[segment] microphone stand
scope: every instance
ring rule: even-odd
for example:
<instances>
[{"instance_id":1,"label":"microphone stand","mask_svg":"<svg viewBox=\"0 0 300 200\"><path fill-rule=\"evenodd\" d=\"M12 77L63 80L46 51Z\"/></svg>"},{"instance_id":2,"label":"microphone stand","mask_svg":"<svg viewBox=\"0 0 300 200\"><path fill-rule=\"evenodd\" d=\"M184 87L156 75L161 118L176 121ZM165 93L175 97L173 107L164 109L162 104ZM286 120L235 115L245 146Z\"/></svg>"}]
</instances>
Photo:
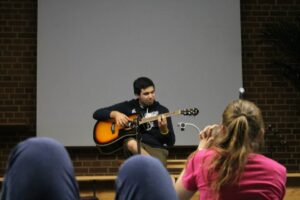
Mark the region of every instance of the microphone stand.
<instances>
[{"instance_id":1,"label":"microphone stand","mask_svg":"<svg viewBox=\"0 0 300 200\"><path fill-rule=\"evenodd\" d=\"M136 119L135 130L136 134L137 148L137 154L141 154L141 134L139 125L140 117L141 119L140 114Z\"/></svg>"},{"instance_id":2,"label":"microphone stand","mask_svg":"<svg viewBox=\"0 0 300 200\"><path fill-rule=\"evenodd\" d=\"M242 86L240 89L239 87L239 99L244 99L244 96L245 90Z\"/></svg>"},{"instance_id":3,"label":"microphone stand","mask_svg":"<svg viewBox=\"0 0 300 200\"><path fill-rule=\"evenodd\" d=\"M181 122L179 123L178 124L179 128L180 126L181 131L184 131L186 127L187 126L191 126L196 129L198 133L200 132L200 128L194 124L193 123Z\"/></svg>"}]
</instances>

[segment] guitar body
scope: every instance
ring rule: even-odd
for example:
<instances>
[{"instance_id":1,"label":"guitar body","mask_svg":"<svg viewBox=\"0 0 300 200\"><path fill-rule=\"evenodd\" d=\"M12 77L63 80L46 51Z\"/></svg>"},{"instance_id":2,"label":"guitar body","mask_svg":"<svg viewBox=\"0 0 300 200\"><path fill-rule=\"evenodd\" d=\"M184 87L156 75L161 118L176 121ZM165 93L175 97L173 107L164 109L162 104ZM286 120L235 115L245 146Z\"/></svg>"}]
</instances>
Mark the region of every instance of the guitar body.
<instances>
[{"instance_id":1,"label":"guitar body","mask_svg":"<svg viewBox=\"0 0 300 200\"><path fill-rule=\"evenodd\" d=\"M93 137L95 142L101 153L108 154L113 153L119 150L123 147L123 143L126 138L132 137L136 137L136 127L146 123L154 121L158 119L159 115L151 117L139 119L137 115L132 115L128 117L134 122L128 127L123 127L117 126L114 120L101 121L97 121L94 127L93 133ZM196 107L192 109L180 110L174 112L162 114L166 117L169 117L181 114L184 115L195 116L200 112Z\"/></svg>"},{"instance_id":2,"label":"guitar body","mask_svg":"<svg viewBox=\"0 0 300 200\"><path fill-rule=\"evenodd\" d=\"M116 124L114 120L108 120L106 121L99 121L95 124L93 134L94 132L93 137L96 144L99 149L102 153L109 154L117 151L122 148L124 140L129 137L133 137L136 136L135 129L133 128L124 128L117 125ZM137 119L137 115L132 115L128 117L133 121Z\"/></svg>"}]
</instances>

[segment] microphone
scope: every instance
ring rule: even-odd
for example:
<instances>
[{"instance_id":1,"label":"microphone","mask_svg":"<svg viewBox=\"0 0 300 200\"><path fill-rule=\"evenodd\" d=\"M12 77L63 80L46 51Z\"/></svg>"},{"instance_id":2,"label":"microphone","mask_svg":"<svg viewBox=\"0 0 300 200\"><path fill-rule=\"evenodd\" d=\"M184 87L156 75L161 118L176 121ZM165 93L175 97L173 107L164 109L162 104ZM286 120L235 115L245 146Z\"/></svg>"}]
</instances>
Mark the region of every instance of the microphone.
<instances>
[{"instance_id":1,"label":"microphone","mask_svg":"<svg viewBox=\"0 0 300 200\"><path fill-rule=\"evenodd\" d=\"M182 131L184 131L186 127L186 125L184 122L180 122L176 125L181 128L179 129Z\"/></svg>"},{"instance_id":2,"label":"microphone","mask_svg":"<svg viewBox=\"0 0 300 200\"><path fill-rule=\"evenodd\" d=\"M243 96L245 92L245 89L242 87L240 87L239 90L239 99L243 99Z\"/></svg>"},{"instance_id":3,"label":"microphone","mask_svg":"<svg viewBox=\"0 0 300 200\"><path fill-rule=\"evenodd\" d=\"M176 125L181 129L179 130L184 131L186 127L186 126L190 126L194 127L197 131L199 133L200 132L200 128L194 124L193 123L181 122L180 122Z\"/></svg>"}]
</instances>

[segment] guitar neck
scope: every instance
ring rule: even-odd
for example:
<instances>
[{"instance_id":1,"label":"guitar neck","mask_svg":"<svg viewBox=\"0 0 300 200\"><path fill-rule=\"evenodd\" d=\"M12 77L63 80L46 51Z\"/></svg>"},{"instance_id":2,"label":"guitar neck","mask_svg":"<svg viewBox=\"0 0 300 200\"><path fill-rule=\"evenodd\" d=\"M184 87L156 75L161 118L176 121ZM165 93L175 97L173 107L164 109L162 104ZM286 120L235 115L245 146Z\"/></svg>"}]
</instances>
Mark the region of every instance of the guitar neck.
<instances>
[{"instance_id":1,"label":"guitar neck","mask_svg":"<svg viewBox=\"0 0 300 200\"><path fill-rule=\"evenodd\" d=\"M166 113L161 114L156 116L146 118L142 118L139 122L140 125L146 123L150 122L155 121L161 116L164 115L165 117L169 117L177 115L180 115L181 114L181 110L177 110L177 111Z\"/></svg>"}]
</instances>

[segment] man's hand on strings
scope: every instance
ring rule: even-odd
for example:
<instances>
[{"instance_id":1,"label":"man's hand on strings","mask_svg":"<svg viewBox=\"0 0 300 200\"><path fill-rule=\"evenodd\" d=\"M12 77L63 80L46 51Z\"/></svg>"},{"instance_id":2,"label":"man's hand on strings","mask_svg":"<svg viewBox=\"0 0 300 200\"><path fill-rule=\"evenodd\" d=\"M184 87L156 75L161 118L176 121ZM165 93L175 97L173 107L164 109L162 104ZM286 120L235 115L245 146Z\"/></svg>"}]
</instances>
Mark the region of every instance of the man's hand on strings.
<instances>
[{"instance_id":1,"label":"man's hand on strings","mask_svg":"<svg viewBox=\"0 0 300 200\"><path fill-rule=\"evenodd\" d=\"M169 130L168 129L166 116L165 115L162 115L158 116L158 125L161 133L164 134L168 134Z\"/></svg>"}]
</instances>

